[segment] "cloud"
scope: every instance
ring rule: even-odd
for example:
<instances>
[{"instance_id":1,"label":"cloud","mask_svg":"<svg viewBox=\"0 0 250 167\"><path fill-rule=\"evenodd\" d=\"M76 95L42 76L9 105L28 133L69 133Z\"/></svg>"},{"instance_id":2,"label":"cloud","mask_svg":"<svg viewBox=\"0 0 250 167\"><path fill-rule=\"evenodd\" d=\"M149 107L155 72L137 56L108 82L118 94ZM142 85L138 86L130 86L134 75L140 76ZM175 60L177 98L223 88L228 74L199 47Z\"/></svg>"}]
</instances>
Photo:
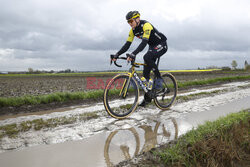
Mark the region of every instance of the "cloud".
<instances>
[{"instance_id":1,"label":"cloud","mask_svg":"<svg viewBox=\"0 0 250 167\"><path fill-rule=\"evenodd\" d=\"M188 68L207 65L202 62L204 55L209 55L206 61L212 63L219 64L220 61L224 66L228 57L240 60L245 59L249 61L250 45L250 39L247 34L250 34L250 11L249 13L250 3L246 0L237 1L235 0L224 0L220 1L210 0L198 1L200 0L192 0L188 1L182 0L174 1L156 0L153 5L150 0L140 0L134 1L131 7L131 1L127 0L118 1L114 0L101 1L97 0L90 1L66 0L43 1L33 0L25 0L23 1L13 0L1 2L0 13L0 71L13 70L25 70L32 65L34 69L46 68L55 70L59 69L68 68L83 70L89 70L111 69L114 67L108 67L109 54L114 53L125 43L130 28L125 20L125 16L128 11L132 10L139 10L143 19L150 21L154 26L168 37L169 50L166 57L170 55L170 59L176 57L177 61L171 59L177 68ZM180 55L186 55L190 58L190 65L181 62ZM139 41L137 39L130 50L134 50ZM138 56L142 61L142 53ZM135 5L140 8L135 9ZM167 69L171 65L166 65Z\"/></svg>"}]
</instances>

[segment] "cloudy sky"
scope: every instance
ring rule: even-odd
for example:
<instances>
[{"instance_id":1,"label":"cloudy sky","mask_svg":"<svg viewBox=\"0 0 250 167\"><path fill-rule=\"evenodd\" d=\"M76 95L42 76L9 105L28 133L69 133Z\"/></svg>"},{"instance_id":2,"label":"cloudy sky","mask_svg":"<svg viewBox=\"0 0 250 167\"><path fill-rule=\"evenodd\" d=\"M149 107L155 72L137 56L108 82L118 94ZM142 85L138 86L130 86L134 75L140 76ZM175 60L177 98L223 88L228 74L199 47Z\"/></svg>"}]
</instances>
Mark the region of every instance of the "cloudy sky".
<instances>
[{"instance_id":1,"label":"cloudy sky","mask_svg":"<svg viewBox=\"0 0 250 167\"><path fill-rule=\"evenodd\" d=\"M57 70L68 69L84 71L103 70L110 70L118 68L109 65L109 55L117 52L126 41L130 28L125 19L127 12L131 10L138 10L141 14L141 18L151 22L156 28L167 36L169 48L168 52L162 57L160 69L191 69L204 68L210 66L231 66L232 59L238 61L238 67L242 67L246 59L250 64L250 0L156 0L152 1L146 0L46 0L0 0L0 71L21 71L30 68L41 70ZM132 52L141 40L135 39L129 51ZM147 49L146 47L143 52L137 55L137 59L142 61L143 54ZM122 61L124 70L128 68L126 63Z\"/></svg>"}]
</instances>

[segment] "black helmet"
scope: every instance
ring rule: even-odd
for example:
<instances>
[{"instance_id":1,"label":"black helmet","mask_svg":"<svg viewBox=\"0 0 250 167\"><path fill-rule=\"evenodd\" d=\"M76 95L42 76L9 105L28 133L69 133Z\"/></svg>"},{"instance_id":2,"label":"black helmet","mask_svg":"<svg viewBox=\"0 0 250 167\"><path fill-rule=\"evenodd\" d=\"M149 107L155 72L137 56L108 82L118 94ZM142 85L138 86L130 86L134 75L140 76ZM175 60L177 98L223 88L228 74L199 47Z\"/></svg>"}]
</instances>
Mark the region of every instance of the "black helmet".
<instances>
[{"instance_id":1,"label":"black helmet","mask_svg":"<svg viewBox=\"0 0 250 167\"><path fill-rule=\"evenodd\" d=\"M126 16L126 20L131 20L129 19L140 17L140 13L137 11L131 11L129 12L128 12Z\"/></svg>"}]
</instances>

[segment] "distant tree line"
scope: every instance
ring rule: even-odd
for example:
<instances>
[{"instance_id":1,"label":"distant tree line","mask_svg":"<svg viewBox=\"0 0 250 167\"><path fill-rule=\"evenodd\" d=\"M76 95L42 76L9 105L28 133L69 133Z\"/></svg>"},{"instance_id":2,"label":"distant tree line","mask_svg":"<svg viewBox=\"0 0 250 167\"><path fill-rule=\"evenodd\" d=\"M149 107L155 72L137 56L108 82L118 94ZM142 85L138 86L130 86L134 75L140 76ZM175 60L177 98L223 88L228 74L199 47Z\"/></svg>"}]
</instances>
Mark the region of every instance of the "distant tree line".
<instances>
[{"instance_id":1,"label":"distant tree line","mask_svg":"<svg viewBox=\"0 0 250 167\"><path fill-rule=\"evenodd\" d=\"M220 67L214 66L209 66L205 68L202 69L221 69L225 71L234 70L250 70L250 66L246 60L244 64L244 69L237 69L238 64L236 60L233 60L231 63L231 67L229 66ZM203 68L198 68L198 70L200 70Z\"/></svg>"},{"instance_id":2,"label":"distant tree line","mask_svg":"<svg viewBox=\"0 0 250 167\"><path fill-rule=\"evenodd\" d=\"M25 73L28 74L36 74L49 73L54 73L54 71L52 70L48 71L44 70L35 70L32 68L28 68L28 72Z\"/></svg>"},{"instance_id":3,"label":"distant tree line","mask_svg":"<svg viewBox=\"0 0 250 167\"><path fill-rule=\"evenodd\" d=\"M52 73L76 73L80 71L75 71L70 69L60 70L61 71L47 70L35 70L32 68L28 68L28 71L9 72L0 72L0 74L8 74L6 73L11 74L35 74ZM198 70L207 69L221 69L226 71L233 70L246 70L250 71L250 66L246 60L245 59L244 65L244 69L237 69L238 64L236 60L233 60L231 63L231 67L229 66L220 67L214 66L209 66L205 68L202 68L198 67ZM119 70L107 70L107 72L119 72ZM83 71L86 72L91 72L89 71Z\"/></svg>"},{"instance_id":4,"label":"distant tree line","mask_svg":"<svg viewBox=\"0 0 250 167\"><path fill-rule=\"evenodd\" d=\"M28 72L25 73L28 74L35 74L50 73L74 73L76 72L70 69L62 70L58 71L50 70L51 71L43 70L35 70L32 68L28 68Z\"/></svg>"}]
</instances>

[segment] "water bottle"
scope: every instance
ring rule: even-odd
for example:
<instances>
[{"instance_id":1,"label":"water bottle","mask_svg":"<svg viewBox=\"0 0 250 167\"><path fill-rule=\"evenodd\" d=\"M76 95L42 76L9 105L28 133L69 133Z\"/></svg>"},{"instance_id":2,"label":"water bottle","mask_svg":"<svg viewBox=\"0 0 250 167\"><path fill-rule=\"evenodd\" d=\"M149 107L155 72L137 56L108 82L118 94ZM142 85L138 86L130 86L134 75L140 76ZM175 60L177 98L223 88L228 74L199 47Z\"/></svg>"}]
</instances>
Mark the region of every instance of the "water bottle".
<instances>
[{"instance_id":1,"label":"water bottle","mask_svg":"<svg viewBox=\"0 0 250 167\"><path fill-rule=\"evenodd\" d=\"M143 84L147 87L147 81L145 77L142 77L141 80Z\"/></svg>"},{"instance_id":2,"label":"water bottle","mask_svg":"<svg viewBox=\"0 0 250 167\"><path fill-rule=\"evenodd\" d=\"M153 82L153 80L151 79L149 79L148 88L148 90L152 90Z\"/></svg>"}]
</instances>

